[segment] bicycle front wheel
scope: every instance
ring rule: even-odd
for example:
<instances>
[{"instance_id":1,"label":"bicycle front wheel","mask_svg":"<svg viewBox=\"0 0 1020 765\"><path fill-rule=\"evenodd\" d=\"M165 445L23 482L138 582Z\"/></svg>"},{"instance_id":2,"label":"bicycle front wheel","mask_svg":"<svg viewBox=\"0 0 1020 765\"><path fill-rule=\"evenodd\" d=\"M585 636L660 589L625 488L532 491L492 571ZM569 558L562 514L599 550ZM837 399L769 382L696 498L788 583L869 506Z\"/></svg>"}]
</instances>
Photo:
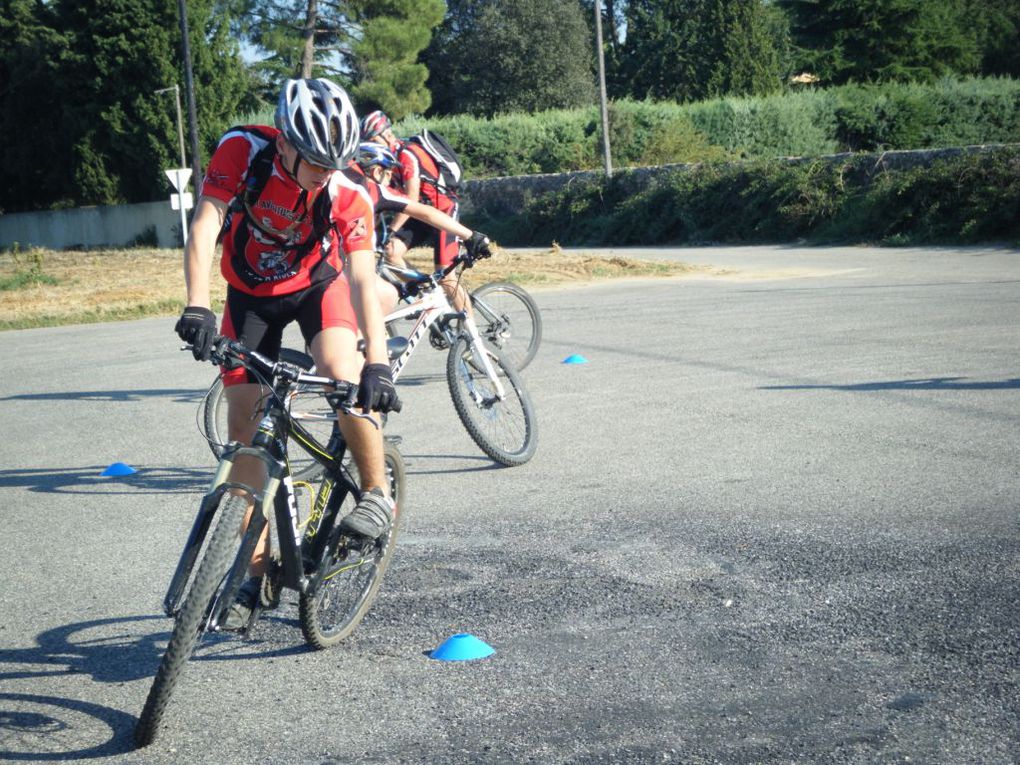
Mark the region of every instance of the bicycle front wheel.
<instances>
[{"instance_id":1,"label":"bicycle front wheel","mask_svg":"<svg viewBox=\"0 0 1020 765\"><path fill-rule=\"evenodd\" d=\"M196 573L186 600L176 618L171 637L134 732L134 738L137 746L147 746L155 739L167 704L181 672L192 653L204 629L209 607L234 559L241 539L241 526L247 507L246 497L225 494L217 511L218 522L210 537L206 551Z\"/></svg>"},{"instance_id":2,"label":"bicycle front wheel","mask_svg":"<svg viewBox=\"0 0 1020 765\"><path fill-rule=\"evenodd\" d=\"M505 393L505 399L499 399L494 381L488 377L480 360L475 359L475 354L487 350L471 346L467 337L461 336L452 346L447 361L447 379L454 406L468 433L483 452L497 462L506 466L519 466L530 460L537 448L537 421L531 401L518 374L512 366L500 357L490 355L490 359Z\"/></svg>"},{"instance_id":3,"label":"bicycle front wheel","mask_svg":"<svg viewBox=\"0 0 1020 765\"><path fill-rule=\"evenodd\" d=\"M334 412L321 394L321 388L309 390L297 388L289 403L289 411L322 444L328 444L336 417ZM206 395L203 410L204 429L211 450L217 458L221 457L224 448L228 441L228 408L225 389L221 376L216 378ZM322 472L322 466L296 444L288 453L291 473L295 481L315 481ZM287 348L280 348L279 360L294 364L306 371L314 371L313 359L303 352Z\"/></svg>"},{"instance_id":4,"label":"bicycle front wheel","mask_svg":"<svg viewBox=\"0 0 1020 765\"><path fill-rule=\"evenodd\" d=\"M518 371L523 370L533 359L540 345L542 333L542 322L538 307L528 292L517 285L509 282L494 282L483 285L472 292L471 297L475 320L482 337L488 347L503 358Z\"/></svg>"},{"instance_id":5,"label":"bicycle front wheel","mask_svg":"<svg viewBox=\"0 0 1020 765\"><path fill-rule=\"evenodd\" d=\"M388 532L378 539L368 555L352 551L344 557L328 556L322 565L328 568L316 592L301 594L299 601L299 620L305 640L315 648L322 649L332 647L349 636L362 620L374 601L394 552L400 524L406 510L405 467L401 453L395 445L388 442L384 445L385 470L391 496L395 503L393 522ZM349 494L339 512L341 516L353 510L354 498ZM356 471L352 464L352 473L357 480Z\"/></svg>"}]
</instances>

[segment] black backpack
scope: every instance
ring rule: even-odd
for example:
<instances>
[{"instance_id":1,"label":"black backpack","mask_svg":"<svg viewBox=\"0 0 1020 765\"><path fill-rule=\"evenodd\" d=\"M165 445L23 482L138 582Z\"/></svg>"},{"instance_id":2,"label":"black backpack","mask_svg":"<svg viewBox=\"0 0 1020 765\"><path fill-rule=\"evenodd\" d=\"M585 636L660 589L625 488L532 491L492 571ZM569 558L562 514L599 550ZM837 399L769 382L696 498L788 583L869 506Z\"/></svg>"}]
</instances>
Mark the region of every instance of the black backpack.
<instances>
[{"instance_id":1,"label":"black backpack","mask_svg":"<svg viewBox=\"0 0 1020 765\"><path fill-rule=\"evenodd\" d=\"M428 182L433 184L441 193L456 198L461 184L463 172L461 162L457 154L442 136L427 129L423 129L421 133L407 139L407 143L413 143L424 149L439 169L440 177L434 178L423 172L423 178Z\"/></svg>"}]
</instances>

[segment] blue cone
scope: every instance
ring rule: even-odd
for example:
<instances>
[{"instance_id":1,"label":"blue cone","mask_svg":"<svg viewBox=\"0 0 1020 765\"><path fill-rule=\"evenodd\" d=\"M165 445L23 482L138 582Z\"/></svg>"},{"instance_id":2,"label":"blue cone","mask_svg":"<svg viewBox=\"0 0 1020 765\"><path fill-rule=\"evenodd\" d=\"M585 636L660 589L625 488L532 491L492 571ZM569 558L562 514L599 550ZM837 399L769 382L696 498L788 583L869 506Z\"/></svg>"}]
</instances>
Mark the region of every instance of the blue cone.
<instances>
[{"instance_id":1,"label":"blue cone","mask_svg":"<svg viewBox=\"0 0 1020 765\"><path fill-rule=\"evenodd\" d=\"M135 469L122 462L115 462L102 472L102 477L121 477L131 475L137 472Z\"/></svg>"},{"instance_id":2,"label":"blue cone","mask_svg":"<svg viewBox=\"0 0 1020 765\"><path fill-rule=\"evenodd\" d=\"M585 364L589 362L584 356L577 354L572 354L564 359L562 363L569 364Z\"/></svg>"},{"instance_id":3,"label":"blue cone","mask_svg":"<svg viewBox=\"0 0 1020 765\"><path fill-rule=\"evenodd\" d=\"M445 661L460 661L484 658L493 654L495 650L482 640L469 634L457 634L450 637L429 654L430 658Z\"/></svg>"}]
</instances>

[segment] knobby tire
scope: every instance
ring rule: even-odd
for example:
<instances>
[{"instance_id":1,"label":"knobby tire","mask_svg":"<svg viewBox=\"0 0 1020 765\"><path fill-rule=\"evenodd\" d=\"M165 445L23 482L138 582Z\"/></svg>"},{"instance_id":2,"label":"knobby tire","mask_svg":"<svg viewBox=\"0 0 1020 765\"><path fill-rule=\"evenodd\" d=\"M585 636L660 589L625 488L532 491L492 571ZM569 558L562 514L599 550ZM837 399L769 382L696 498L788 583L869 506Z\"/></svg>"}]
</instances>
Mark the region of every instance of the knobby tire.
<instances>
[{"instance_id":1,"label":"knobby tire","mask_svg":"<svg viewBox=\"0 0 1020 765\"><path fill-rule=\"evenodd\" d=\"M492 282L481 286L471 293L475 321L484 340L491 349L506 360L518 371L522 371L534 358L540 345L542 336L542 321L538 307L528 292L512 282ZM509 327L498 326L505 320L509 322Z\"/></svg>"},{"instance_id":2,"label":"knobby tire","mask_svg":"<svg viewBox=\"0 0 1020 765\"><path fill-rule=\"evenodd\" d=\"M503 402L495 399L494 386L482 369L482 365L473 358L473 351L467 337L461 336L452 344L447 361L447 381L455 408L468 433L481 450L493 460L506 466L519 466L530 460L537 447L537 419L529 396L517 371L500 357L490 357L507 395ZM472 390L484 397L480 405L472 396Z\"/></svg>"},{"instance_id":3,"label":"knobby tire","mask_svg":"<svg viewBox=\"0 0 1020 765\"><path fill-rule=\"evenodd\" d=\"M335 622L323 613L323 604L341 596L340 589L347 578L344 571L331 579L322 581L316 593L302 593L299 599L299 622L306 641L315 648L324 649L334 646L344 640L353 632L372 606L394 553L400 524L406 511L405 468L402 456L395 445L388 442L384 444L384 455L390 491L396 505L393 522L389 531L376 542L376 552L372 561L363 565L371 567L364 572L366 577L349 598L353 602ZM340 510L341 516L354 509L354 496L349 494ZM331 560L328 556L324 565L330 565ZM352 465L352 473L357 477ZM360 571L354 570L356 576Z\"/></svg>"}]
</instances>

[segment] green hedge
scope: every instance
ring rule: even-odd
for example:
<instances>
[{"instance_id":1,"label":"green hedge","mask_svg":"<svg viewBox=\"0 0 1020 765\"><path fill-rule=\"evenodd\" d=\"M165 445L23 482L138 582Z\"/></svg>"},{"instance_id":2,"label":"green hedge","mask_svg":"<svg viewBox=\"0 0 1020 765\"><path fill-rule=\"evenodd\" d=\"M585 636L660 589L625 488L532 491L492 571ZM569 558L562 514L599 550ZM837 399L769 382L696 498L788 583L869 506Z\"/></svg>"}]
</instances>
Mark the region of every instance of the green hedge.
<instances>
[{"instance_id":1,"label":"green hedge","mask_svg":"<svg viewBox=\"0 0 1020 765\"><path fill-rule=\"evenodd\" d=\"M611 104L611 143L616 167L735 158L772 158L784 156L813 156L843 152L950 147L965 145L1020 142L1020 81L1004 78L945 80L929 84L852 85L754 98L724 98L684 105L625 101ZM397 134L409 135L427 126L444 134L461 153L469 178L562 172L600 167L599 112L592 107L578 110L506 115L488 119L459 116L433 119L409 118L396 125Z\"/></svg>"},{"instance_id":2,"label":"green hedge","mask_svg":"<svg viewBox=\"0 0 1020 765\"><path fill-rule=\"evenodd\" d=\"M505 245L624 245L785 242L803 240L819 243L963 243L1006 240L1020 245L1020 149L1010 148L934 161L930 166L899 170L876 170L876 155L857 155L837 162L762 160L737 163L716 163L664 172L640 187L630 173L573 182L562 190L529 201L518 214L495 218L478 212L465 218L466 225L481 229Z\"/></svg>"},{"instance_id":3,"label":"green hedge","mask_svg":"<svg viewBox=\"0 0 1020 765\"><path fill-rule=\"evenodd\" d=\"M759 159L794 156L814 156L844 152L929 148L1020 142L1020 81L1007 78L973 78L921 84L850 85L827 89L811 89L766 97L729 97L688 104L621 101L610 105L611 141L615 167L708 161L731 158ZM462 156L468 178L567 172L601 167L600 119L596 106L583 109L502 115L490 119L459 116L430 119L409 117L394 126L398 135L412 135L427 126L445 135ZM242 122L272 122L272 110L238 119Z\"/></svg>"}]
</instances>

